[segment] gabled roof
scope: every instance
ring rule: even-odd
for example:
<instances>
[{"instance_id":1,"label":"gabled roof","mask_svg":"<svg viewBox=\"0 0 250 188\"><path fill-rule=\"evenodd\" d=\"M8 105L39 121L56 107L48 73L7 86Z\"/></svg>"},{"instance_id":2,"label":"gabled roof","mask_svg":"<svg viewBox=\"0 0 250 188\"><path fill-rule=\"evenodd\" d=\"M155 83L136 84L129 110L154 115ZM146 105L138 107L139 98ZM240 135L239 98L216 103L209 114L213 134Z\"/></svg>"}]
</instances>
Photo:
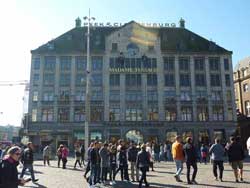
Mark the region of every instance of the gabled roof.
<instances>
[{"instance_id":1,"label":"gabled roof","mask_svg":"<svg viewBox=\"0 0 250 188\"><path fill-rule=\"evenodd\" d=\"M247 57L243 59L238 62L234 68L234 71L236 71L250 67L250 57Z\"/></svg>"},{"instance_id":2,"label":"gabled roof","mask_svg":"<svg viewBox=\"0 0 250 188\"><path fill-rule=\"evenodd\" d=\"M152 32L156 33L160 37L161 43L161 48L162 52L178 52L211 53L227 53L231 54L232 52L227 50L204 38L184 28L175 28L171 27L159 28L155 28L145 27L133 21L132 21L120 27L101 27L91 28L90 47L91 52L100 53L105 51L105 37L116 31L120 30L130 24L136 24L145 29ZM87 41L86 39L87 27L76 27L53 40L41 46L36 49L31 51L33 53L63 53L86 52L87 48Z\"/></svg>"}]
</instances>

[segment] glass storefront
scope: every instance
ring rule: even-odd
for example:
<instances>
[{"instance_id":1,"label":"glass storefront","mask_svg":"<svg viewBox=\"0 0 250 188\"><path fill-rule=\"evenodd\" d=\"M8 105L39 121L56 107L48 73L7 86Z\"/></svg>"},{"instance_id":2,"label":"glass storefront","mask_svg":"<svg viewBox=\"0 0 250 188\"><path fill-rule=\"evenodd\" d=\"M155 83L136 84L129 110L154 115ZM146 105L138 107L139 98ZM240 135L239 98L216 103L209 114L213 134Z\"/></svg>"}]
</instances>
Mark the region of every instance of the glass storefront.
<instances>
[{"instance_id":1,"label":"glass storefront","mask_svg":"<svg viewBox=\"0 0 250 188\"><path fill-rule=\"evenodd\" d=\"M134 141L136 143L143 143L143 136L140 131L136 130L131 130L126 133L126 137L127 141Z\"/></svg>"}]
</instances>

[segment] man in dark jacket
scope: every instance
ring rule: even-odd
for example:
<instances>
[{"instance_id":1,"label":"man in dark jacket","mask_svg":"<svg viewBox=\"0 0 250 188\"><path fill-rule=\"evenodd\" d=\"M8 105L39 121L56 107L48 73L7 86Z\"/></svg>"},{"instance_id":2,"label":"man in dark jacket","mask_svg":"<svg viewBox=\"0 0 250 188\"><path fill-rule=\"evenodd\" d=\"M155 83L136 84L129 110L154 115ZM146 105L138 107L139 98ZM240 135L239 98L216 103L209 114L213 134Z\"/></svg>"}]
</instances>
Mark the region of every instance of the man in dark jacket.
<instances>
[{"instance_id":1,"label":"man in dark jacket","mask_svg":"<svg viewBox=\"0 0 250 188\"><path fill-rule=\"evenodd\" d=\"M100 181L100 164L99 147L99 143L96 141L93 146L93 147L90 152L90 165L91 173L89 181L90 185L94 185L98 182Z\"/></svg>"},{"instance_id":2,"label":"man in dark jacket","mask_svg":"<svg viewBox=\"0 0 250 188\"><path fill-rule=\"evenodd\" d=\"M22 157L23 168L21 173L20 178L22 178L23 177L26 170L26 169L30 169L29 170L31 174L31 177L33 182L37 182L38 180L39 179L35 179L33 167L33 150L34 148L32 143L30 141L27 145L27 147L24 151Z\"/></svg>"},{"instance_id":3,"label":"man in dark jacket","mask_svg":"<svg viewBox=\"0 0 250 188\"><path fill-rule=\"evenodd\" d=\"M123 181L124 179L128 181L129 181L128 172L128 168L127 155L126 148L125 146L121 146L120 150L117 155L117 158L119 165L118 169L116 171L116 175L120 170L121 172L121 180Z\"/></svg>"},{"instance_id":4,"label":"man in dark jacket","mask_svg":"<svg viewBox=\"0 0 250 188\"><path fill-rule=\"evenodd\" d=\"M15 146L9 149L7 155L6 155L1 163L0 170L0 188L18 188L18 185L23 185L28 181L23 179L18 179L18 175L17 166L19 165L19 161L21 154L21 150L19 147Z\"/></svg>"},{"instance_id":5,"label":"man in dark jacket","mask_svg":"<svg viewBox=\"0 0 250 188\"><path fill-rule=\"evenodd\" d=\"M136 171L136 181L139 181L139 170L140 169L136 168L136 162L138 151L138 149L137 149L135 144L132 140L130 148L128 150L128 161L130 162L131 168L131 176L133 183L135 180L135 172L133 171Z\"/></svg>"},{"instance_id":6,"label":"man in dark jacket","mask_svg":"<svg viewBox=\"0 0 250 188\"><path fill-rule=\"evenodd\" d=\"M149 153L147 152L146 151L146 145L143 144L141 147L141 151L139 152L137 157L136 164L137 168L140 169L140 170L142 173L141 177L139 181L139 188L143 187L142 186L142 182L144 181L146 187L149 187L149 183L147 181L146 176L146 172L149 171L149 167L150 163Z\"/></svg>"},{"instance_id":7,"label":"man in dark jacket","mask_svg":"<svg viewBox=\"0 0 250 188\"><path fill-rule=\"evenodd\" d=\"M240 137L234 138L236 137L231 137L230 140L231 142L228 148L228 153L229 163L230 163L235 175L236 182L239 182L239 177L242 182L243 180L243 167L244 151L242 145L240 143Z\"/></svg>"},{"instance_id":8,"label":"man in dark jacket","mask_svg":"<svg viewBox=\"0 0 250 188\"><path fill-rule=\"evenodd\" d=\"M192 142L192 138L190 137L189 136L186 140L187 142L184 146L183 148L185 155L187 170L187 180L188 184L197 184L196 180L195 180L197 172L197 152ZM192 165L194 171L193 172L192 179L190 182L190 169Z\"/></svg>"}]
</instances>

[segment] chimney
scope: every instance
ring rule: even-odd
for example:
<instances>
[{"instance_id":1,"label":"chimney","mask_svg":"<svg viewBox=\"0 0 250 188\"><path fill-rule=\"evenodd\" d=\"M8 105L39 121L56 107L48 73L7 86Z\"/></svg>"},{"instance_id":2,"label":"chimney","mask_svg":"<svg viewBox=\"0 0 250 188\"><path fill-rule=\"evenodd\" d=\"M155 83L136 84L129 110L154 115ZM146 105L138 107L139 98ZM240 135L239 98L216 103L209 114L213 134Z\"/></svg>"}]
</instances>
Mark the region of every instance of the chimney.
<instances>
[{"instance_id":1,"label":"chimney","mask_svg":"<svg viewBox=\"0 0 250 188\"><path fill-rule=\"evenodd\" d=\"M179 22L179 27L181 28L185 28L185 21L182 17Z\"/></svg>"},{"instance_id":2,"label":"chimney","mask_svg":"<svg viewBox=\"0 0 250 188\"><path fill-rule=\"evenodd\" d=\"M81 27L81 19L78 17L75 21L75 27L77 28Z\"/></svg>"}]
</instances>

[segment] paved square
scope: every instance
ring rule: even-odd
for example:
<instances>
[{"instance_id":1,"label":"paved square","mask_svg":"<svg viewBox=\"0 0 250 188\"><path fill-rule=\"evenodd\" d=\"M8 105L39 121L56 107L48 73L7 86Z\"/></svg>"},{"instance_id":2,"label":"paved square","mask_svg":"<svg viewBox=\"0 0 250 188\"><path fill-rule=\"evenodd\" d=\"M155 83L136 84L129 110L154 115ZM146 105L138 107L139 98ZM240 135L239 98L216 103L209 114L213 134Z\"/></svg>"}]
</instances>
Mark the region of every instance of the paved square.
<instances>
[{"instance_id":1,"label":"paved square","mask_svg":"<svg viewBox=\"0 0 250 188\"><path fill-rule=\"evenodd\" d=\"M148 180L151 188L171 188L194 187L198 188L203 187L213 188L211 187L220 188L236 188L234 187L249 188L250 186L250 163L244 163L244 183L236 183L234 178L233 173L228 163L225 163L224 182L215 181L212 172L212 164L203 165L205 164L198 164L198 170L197 179L198 185L191 185L191 186L186 183L186 178L185 174L186 172L185 163L184 166L183 174L180 178L185 182L181 183L176 183L173 176L175 171L175 166L173 162L162 162L155 164L155 172L150 171L148 174ZM23 187L27 187L52 188L89 188L83 176L83 169L73 169L74 159L69 159L68 167L65 171L61 168L57 168L57 161L51 161L51 165L49 168L48 166L44 167L42 161L36 161L34 167L35 175L39 180L37 184L30 182ZM116 179L118 180L116 186L99 186L102 188L137 188L139 184L125 183L120 182L120 174L118 174ZM21 170L21 168L18 169Z\"/></svg>"}]
</instances>

